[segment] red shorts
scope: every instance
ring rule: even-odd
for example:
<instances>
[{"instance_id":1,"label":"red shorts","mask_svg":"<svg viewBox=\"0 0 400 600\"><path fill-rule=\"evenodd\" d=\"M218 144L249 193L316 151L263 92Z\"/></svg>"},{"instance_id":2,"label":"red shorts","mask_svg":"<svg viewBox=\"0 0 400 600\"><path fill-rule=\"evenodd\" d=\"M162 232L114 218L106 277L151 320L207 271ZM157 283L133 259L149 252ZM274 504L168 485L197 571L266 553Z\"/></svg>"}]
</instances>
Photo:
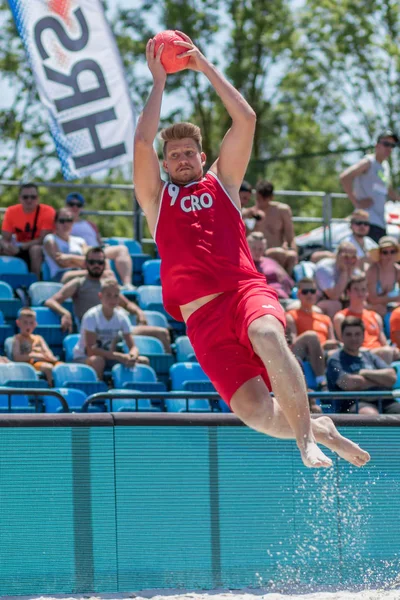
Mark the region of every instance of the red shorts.
<instances>
[{"instance_id":1,"label":"red shorts","mask_svg":"<svg viewBox=\"0 0 400 600\"><path fill-rule=\"evenodd\" d=\"M256 319L265 315L274 315L285 329L286 320L284 311L274 290L266 285L258 281L248 283L236 290L223 293L196 310L189 318L187 322L187 334L193 346L198 361L220 395L229 406L233 395L246 381L261 375L267 386L271 390L270 382L267 371L261 359L255 354L248 335L249 325Z\"/></svg>"}]
</instances>

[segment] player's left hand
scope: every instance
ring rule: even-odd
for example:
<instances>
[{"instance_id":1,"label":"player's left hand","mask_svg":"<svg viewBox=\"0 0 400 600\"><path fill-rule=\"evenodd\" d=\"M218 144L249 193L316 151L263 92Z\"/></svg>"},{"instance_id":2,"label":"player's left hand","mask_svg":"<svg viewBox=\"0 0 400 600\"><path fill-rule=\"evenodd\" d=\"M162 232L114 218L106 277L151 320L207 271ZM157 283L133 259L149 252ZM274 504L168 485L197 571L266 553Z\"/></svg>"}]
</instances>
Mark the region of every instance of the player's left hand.
<instances>
[{"instance_id":1,"label":"player's left hand","mask_svg":"<svg viewBox=\"0 0 400 600\"><path fill-rule=\"evenodd\" d=\"M183 53L178 55L181 58L189 57L190 59L187 67L186 68L197 71L202 71L207 63L207 59L205 57L186 34L180 31L176 30L176 32L183 37L185 41L174 41L175 46L181 46L183 50L186 49Z\"/></svg>"}]
</instances>

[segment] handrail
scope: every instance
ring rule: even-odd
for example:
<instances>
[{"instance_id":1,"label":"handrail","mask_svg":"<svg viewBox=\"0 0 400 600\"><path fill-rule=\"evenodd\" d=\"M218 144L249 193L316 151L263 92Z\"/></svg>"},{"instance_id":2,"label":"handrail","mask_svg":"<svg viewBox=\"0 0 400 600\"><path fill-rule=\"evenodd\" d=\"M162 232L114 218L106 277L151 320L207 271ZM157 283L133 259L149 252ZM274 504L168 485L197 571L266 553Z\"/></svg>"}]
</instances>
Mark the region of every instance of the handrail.
<instances>
[{"instance_id":1,"label":"handrail","mask_svg":"<svg viewBox=\"0 0 400 600\"><path fill-rule=\"evenodd\" d=\"M68 403L62 395L54 390L47 388L18 388L6 387L0 386L0 395L8 395L8 408L11 412L12 408L11 397L13 395L24 395L35 396L35 406L36 412L39 405L37 397L46 395L56 397L60 402L65 412L70 412Z\"/></svg>"},{"instance_id":2,"label":"handrail","mask_svg":"<svg viewBox=\"0 0 400 600\"><path fill-rule=\"evenodd\" d=\"M86 412L91 404L103 400L110 400L111 409L112 411L112 403L113 399L131 399L136 400L136 411L138 408L137 401L141 399L155 399L159 400L170 399L181 399L186 400L186 409L188 412L189 404L189 400L204 399L218 400L222 398L215 392L192 392L188 391L152 392L137 392L134 390L130 391L118 390L115 394L115 389L113 394L113 391L96 393L88 397L82 405L82 412Z\"/></svg>"}]
</instances>

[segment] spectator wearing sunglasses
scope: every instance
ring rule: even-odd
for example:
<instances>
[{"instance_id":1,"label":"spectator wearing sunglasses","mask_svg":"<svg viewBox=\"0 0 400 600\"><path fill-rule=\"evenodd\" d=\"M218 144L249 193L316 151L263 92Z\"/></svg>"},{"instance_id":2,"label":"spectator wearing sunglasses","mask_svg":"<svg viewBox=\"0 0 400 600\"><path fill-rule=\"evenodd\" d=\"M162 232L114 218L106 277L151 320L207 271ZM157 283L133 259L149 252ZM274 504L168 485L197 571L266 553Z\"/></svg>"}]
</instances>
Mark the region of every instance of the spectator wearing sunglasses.
<instances>
[{"instance_id":1,"label":"spectator wearing sunglasses","mask_svg":"<svg viewBox=\"0 0 400 600\"><path fill-rule=\"evenodd\" d=\"M71 211L74 221L72 227L72 234L80 237L84 239L88 247L93 247L102 245L101 235L95 224L90 221L81 218L82 209L85 203L84 197L79 193L74 192L68 195L66 199L66 207ZM114 261L116 270L122 283L122 290L127 291L135 289L132 283L132 277L133 269L132 260L128 248L122 244L117 245L111 245L104 248L107 259Z\"/></svg>"},{"instance_id":2,"label":"spectator wearing sunglasses","mask_svg":"<svg viewBox=\"0 0 400 600\"><path fill-rule=\"evenodd\" d=\"M2 225L2 238L0 242L0 254L22 258L27 264L30 271L40 277L43 259L42 246L45 236L53 230L55 214L55 209L48 205L40 203L38 189L35 183L25 183L19 188L19 204L8 207L5 213Z\"/></svg>"},{"instance_id":3,"label":"spectator wearing sunglasses","mask_svg":"<svg viewBox=\"0 0 400 600\"><path fill-rule=\"evenodd\" d=\"M338 348L338 343L335 339L331 319L326 315L321 313L319 309L315 306L317 295L317 288L313 279L309 278L303 278L298 283L298 295L300 302L300 308L289 310L286 315L287 319L287 328L292 337L292 350L299 359L309 361L315 374L318 385L322 388L326 384L325 373L325 363L324 352Z\"/></svg>"},{"instance_id":4,"label":"spectator wearing sunglasses","mask_svg":"<svg viewBox=\"0 0 400 600\"><path fill-rule=\"evenodd\" d=\"M374 154L369 154L355 164L347 168L339 177L344 190L355 207L368 210L370 226L369 235L376 243L381 237L386 235L386 224L384 210L387 197L394 201L400 201L400 196L391 185L390 167L388 162L393 150L398 144L399 138L392 130L387 129L378 136Z\"/></svg>"},{"instance_id":5,"label":"spectator wearing sunglasses","mask_svg":"<svg viewBox=\"0 0 400 600\"><path fill-rule=\"evenodd\" d=\"M371 263L368 253L371 250L378 247L378 244L368 235L370 227L369 217L369 213L362 209L356 209L350 216L350 225L352 233L344 239L345 241L349 241L356 247L359 267L362 271L366 271L369 267Z\"/></svg>"},{"instance_id":6,"label":"spectator wearing sunglasses","mask_svg":"<svg viewBox=\"0 0 400 600\"><path fill-rule=\"evenodd\" d=\"M369 257L373 263L367 272L368 294L368 299L370 307L384 318L387 311L387 303L400 303L400 266L398 263L400 260L400 250L398 241L394 238L389 236L384 236L379 241L378 248L374 249L369 252Z\"/></svg>"},{"instance_id":7,"label":"spectator wearing sunglasses","mask_svg":"<svg viewBox=\"0 0 400 600\"><path fill-rule=\"evenodd\" d=\"M85 274L84 266L87 247L85 242L82 238L71 235L73 220L73 214L66 208L62 208L56 212L55 225L54 233L48 234L44 239L43 248L46 262L49 268L51 280L55 282L60 282L64 283L77 275Z\"/></svg>"},{"instance_id":8,"label":"spectator wearing sunglasses","mask_svg":"<svg viewBox=\"0 0 400 600\"><path fill-rule=\"evenodd\" d=\"M106 268L106 259L104 251L101 247L92 247L87 251L85 259L86 272L84 276L78 276L68 282L55 294L45 302L46 306L61 316L61 328L69 333L73 332L73 316L63 303L72 298L73 304L73 311L77 324L79 325L85 313L90 309L99 304L99 293L101 289L101 279L115 276ZM169 330L162 327L148 325L145 314L135 303L128 300L121 292L119 298L119 306L136 317L136 326L132 327L132 334L137 335L146 335L156 337L162 342L167 352L171 353L171 340Z\"/></svg>"}]
</instances>

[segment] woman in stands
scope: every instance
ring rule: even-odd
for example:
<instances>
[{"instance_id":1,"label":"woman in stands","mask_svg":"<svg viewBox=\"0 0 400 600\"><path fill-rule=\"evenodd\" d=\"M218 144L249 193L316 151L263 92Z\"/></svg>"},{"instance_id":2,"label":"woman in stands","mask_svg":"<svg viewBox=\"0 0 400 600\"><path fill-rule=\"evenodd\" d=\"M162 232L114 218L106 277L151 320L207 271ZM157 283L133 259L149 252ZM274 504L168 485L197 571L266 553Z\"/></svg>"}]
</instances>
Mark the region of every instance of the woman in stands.
<instances>
[{"instance_id":1,"label":"woman in stands","mask_svg":"<svg viewBox=\"0 0 400 600\"><path fill-rule=\"evenodd\" d=\"M400 250L398 242L395 238L388 236L384 236L379 240L378 247L369 251L369 256L374 264L367 270L368 298L370 308L383 317L386 315L388 303L400 303L400 265L396 263L400 262Z\"/></svg>"}]
</instances>

